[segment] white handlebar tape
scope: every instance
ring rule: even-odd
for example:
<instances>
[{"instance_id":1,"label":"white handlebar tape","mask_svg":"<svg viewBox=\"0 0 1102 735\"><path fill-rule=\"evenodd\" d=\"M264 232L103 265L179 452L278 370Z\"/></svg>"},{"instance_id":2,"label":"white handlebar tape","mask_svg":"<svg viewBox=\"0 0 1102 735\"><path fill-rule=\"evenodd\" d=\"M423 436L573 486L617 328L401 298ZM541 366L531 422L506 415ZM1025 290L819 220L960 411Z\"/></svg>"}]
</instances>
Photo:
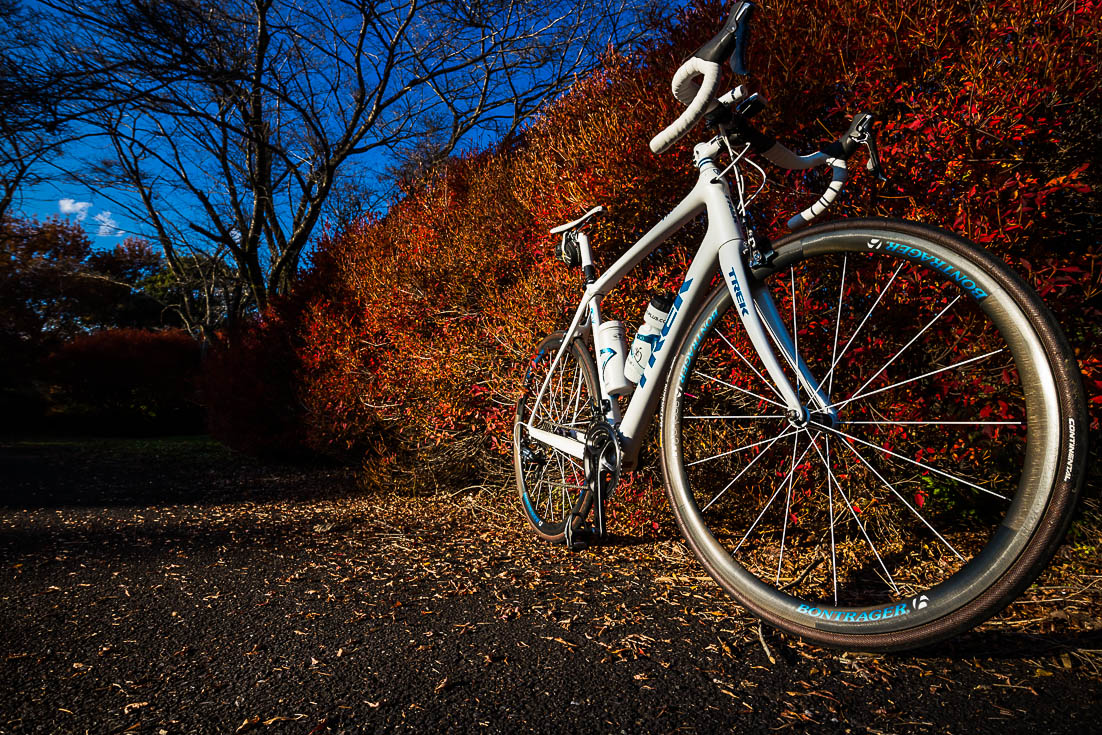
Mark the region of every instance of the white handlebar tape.
<instances>
[{"instance_id":1,"label":"white handlebar tape","mask_svg":"<svg viewBox=\"0 0 1102 735\"><path fill-rule=\"evenodd\" d=\"M789 230L795 230L806 225L815 217L822 213L833 202L840 192L847 178L848 173L845 160L828 158L826 162L831 166L833 171L832 180L824 194L813 205L802 212L792 217L787 223Z\"/></svg>"},{"instance_id":2,"label":"white handlebar tape","mask_svg":"<svg viewBox=\"0 0 1102 735\"><path fill-rule=\"evenodd\" d=\"M706 113L711 103L720 78L720 64L691 57L678 70L673 78L672 89L675 98L687 105L686 110L670 125L653 138L650 142L650 148L655 154L662 153L689 131ZM702 78L700 82L696 80L698 76Z\"/></svg>"}]
</instances>

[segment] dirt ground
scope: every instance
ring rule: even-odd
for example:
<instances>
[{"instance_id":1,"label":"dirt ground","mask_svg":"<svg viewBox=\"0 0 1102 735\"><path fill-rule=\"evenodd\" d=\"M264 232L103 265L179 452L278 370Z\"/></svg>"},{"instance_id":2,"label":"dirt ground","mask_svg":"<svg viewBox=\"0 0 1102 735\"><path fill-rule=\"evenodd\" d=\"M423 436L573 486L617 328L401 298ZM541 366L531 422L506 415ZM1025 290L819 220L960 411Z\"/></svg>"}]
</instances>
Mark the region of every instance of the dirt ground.
<instances>
[{"instance_id":1,"label":"dirt ground","mask_svg":"<svg viewBox=\"0 0 1102 735\"><path fill-rule=\"evenodd\" d=\"M710 580L678 539L615 538L606 546L572 554L530 535L508 494L462 492L413 499L364 492L348 470L267 465L237 457L205 440L0 443L0 626L0 733L344 733L385 731L448 732L674 732L1015 733L1096 732L1102 719L1102 567L1097 506L1087 507L1050 571L1003 615L968 635L919 654L873 656L823 650L760 626Z\"/></svg>"}]
</instances>

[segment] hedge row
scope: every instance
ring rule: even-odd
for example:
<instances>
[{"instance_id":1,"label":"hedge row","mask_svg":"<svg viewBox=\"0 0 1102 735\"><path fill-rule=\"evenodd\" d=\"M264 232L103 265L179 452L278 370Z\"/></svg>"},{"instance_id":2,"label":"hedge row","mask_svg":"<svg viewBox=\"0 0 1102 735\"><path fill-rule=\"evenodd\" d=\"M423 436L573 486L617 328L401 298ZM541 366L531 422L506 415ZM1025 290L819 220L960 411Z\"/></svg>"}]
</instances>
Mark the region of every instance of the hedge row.
<instances>
[{"instance_id":1,"label":"hedge row","mask_svg":"<svg viewBox=\"0 0 1102 735\"><path fill-rule=\"evenodd\" d=\"M497 483L508 477L512 408L528 356L543 334L563 325L579 291L579 277L554 261L548 229L600 203L610 211L590 229L600 265L607 265L682 196L694 183L689 140L656 158L646 141L681 111L669 92L671 75L683 58L718 28L726 8L711 0L699 0L662 33L668 39L633 57L611 55L515 140L451 160L396 202L382 219L366 219L323 241L296 291L236 346L236 357L216 363L219 380L243 366L253 374L233 379L233 399L212 406L223 435L241 444L269 447L290 441L332 453L368 458L368 476L428 485ZM754 83L772 101L761 122L796 149L815 149L844 130L851 116L865 109L879 112L882 154L891 183L878 185L861 169L829 216L882 214L939 224L985 245L1024 271L1060 314L1080 355L1098 421L1102 390L1102 366L1092 350L1099 333L1098 160L1101 3L1020 1L924 3L913 0L774 0L756 17L750 52ZM610 315L636 325L651 291L673 288L702 229L691 226L605 303ZM770 171L771 184L755 204L763 231L780 236L786 218L807 205L826 184L821 172L793 175ZM644 464L619 510L634 524L651 521L657 478ZM266 400L279 402L278 421L254 409Z\"/></svg>"}]
</instances>

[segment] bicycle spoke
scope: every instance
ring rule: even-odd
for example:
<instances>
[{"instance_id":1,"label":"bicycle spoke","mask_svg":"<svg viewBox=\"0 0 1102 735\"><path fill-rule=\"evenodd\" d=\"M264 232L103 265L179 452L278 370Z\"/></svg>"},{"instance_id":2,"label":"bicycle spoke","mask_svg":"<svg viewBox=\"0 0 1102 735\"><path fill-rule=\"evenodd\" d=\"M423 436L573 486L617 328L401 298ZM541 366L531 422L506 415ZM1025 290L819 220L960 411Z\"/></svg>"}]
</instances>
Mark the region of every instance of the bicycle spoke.
<instances>
[{"instance_id":1,"label":"bicycle spoke","mask_svg":"<svg viewBox=\"0 0 1102 735\"><path fill-rule=\"evenodd\" d=\"M816 427L867 446L878 451L940 475L959 483L1009 502L1010 498L991 490L921 462L917 461L861 439L857 437L825 425L816 423Z\"/></svg>"},{"instance_id":2,"label":"bicycle spoke","mask_svg":"<svg viewBox=\"0 0 1102 735\"><path fill-rule=\"evenodd\" d=\"M784 419L788 417L781 415L709 415L699 416L691 415L682 417L685 419L708 420L713 419L739 420Z\"/></svg>"},{"instance_id":3,"label":"bicycle spoke","mask_svg":"<svg viewBox=\"0 0 1102 735\"><path fill-rule=\"evenodd\" d=\"M744 536L731 552L732 556L736 553L756 527L780 491L794 474L796 468L811 449L811 443L803 453L797 461L792 467L788 475L779 485L776 489ZM823 433L821 431L815 435L815 439ZM808 431L805 429L798 429L797 432L804 431Z\"/></svg>"},{"instance_id":4,"label":"bicycle spoke","mask_svg":"<svg viewBox=\"0 0 1102 735\"><path fill-rule=\"evenodd\" d=\"M561 510L561 515L565 515L570 508L570 500L566 491L566 462L564 461L563 454L558 453L556 458L559 462L559 476L562 477L562 484L558 485L559 491L559 507Z\"/></svg>"},{"instance_id":5,"label":"bicycle spoke","mask_svg":"<svg viewBox=\"0 0 1102 735\"><path fill-rule=\"evenodd\" d=\"M580 392L579 380L581 372L581 368L574 368L570 375L566 375L566 370L558 370L559 388L552 393L550 408L559 417L564 417L570 408L570 404L573 399L575 392ZM570 354L569 348L562 356L564 366ZM571 382L570 392L566 391L566 382L569 378Z\"/></svg>"},{"instance_id":6,"label":"bicycle spoke","mask_svg":"<svg viewBox=\"0 0 1102 735\"><path fill-rule=\"evenodd\" d=\"M559 475L563 480L563 485L565 485L566 477L565 467L563 461L561 453L556 453L556 459L559 469ZM549 492L549 501L548 505L549 517L554 517L549 514L553 513L553 492ZM563 489L560 493L560 504L561 502L565 512L565 492ZM553 485L552 490L555 489Z\"/></svg>"},{"instance_id":7,"label":"bicycle spoke","mask_svg":"<svg viewBox=\"0 0 1102 735\"><path fill-rule=\"evenodd\" d=\"M901 262L892 275L889 281L880 292L873 304L862 320L853 334L832 363L827 375L822 378L816 388L817 390L821 389L822 385L833 373L836 367L860 332L896 278L898 274L907 262Z\"/></svg>"},{"instance_id":8,"label":"bicycle spoke","mask_svg":"<svg viewBox=\"0 0 1102 735\"><path fill-rule=\"evenodd\" d=\"M945 307L928 323L903 347L898 351L875 373L859 388L851 393L851 397L859 394L880 375L924 333L935 323L954 305L960 300L961 296L958 295Z\"/></svg>"},{"instance_id":9,"label":"bicycle spoke","mask_svg":"<svg viewBox=\"0 0 1102 735\"><path fill-rule=\"evenodd\" d=\"M835 521L833 503L833 486L832 482L833 474L831 470L829 444L829 436L824 438L827 448L827 455L824 461L826 466L827 474L829 517L829 526L831 546L831 563L833 579L833 587L834 603L837 607L838 602L837 589L838 589L837 576L837 560L835 534ZM817 446L815 451L819 453Z\"/></svg>"},{"instance_id":10,"label":"bicycle spoke","mask_svg":"<svg viewBox=\"0 0 1102 735\"><path fill-rule=\"evenodd\" d=\"M848 262L848 254L843 257L843 264L839 292L838 302L836 310L836 322L833 343L831 363L832 366L837 364L837 352L844 291L844 287ZM828 375L829 379L826 395L829 401L832 394L833 378L833 367Z\"/></svg>"},{"instance_id":11,"label":"bicycle spoke","mask_svg":"<svg viewBox=\"0 0 1102 735\"><path fill-rule=\"evenodd\" d=\"M778 407L785 409L785 405L761 395L719 379L702 372L697 373L707 379L741 392L747 394L760 400Z\"/></svg>"},{"instance_id":12,"label":"bicycle spoke","mask_svg":"<svg viewBox=\"0 0 1102 735\"><path fill-rule=\"evenodd\" d=\"M701 509L702 514L713 504L729 489L760 459L769 451L776 442L786 435L782 434L777 436L742 469L734 478Z\"/></svg>"},{"instance_id":13,"label":"bicycle spoke","mask_svg":"<svg viewBox=\"0 0 1102 735\"><path fill-rule=\"evenodd\" d=\"M562 416L557 406L557 399L561 390L562 380L562 374L557 374L551 373L549 377L547 391L544 393L546 404L543 408L547 416L548 421L554 422L555 416Z\"/></svg>"},{"instance_id":14,"label":"bicycle spoke","mask_svg":"<svg viewBox=\"0 0 1102 735\"><path fill-rule=\"evenodd\" d=\"M1024 422L1018 421L840 421L839 425L934 425L938 426L949 425L978 426L1017 426L1024 425Z\"/></svg>"},{"instance_id":15,"label":"bicycle spoke","mask_svg":"<svg viewBox=\"0 0 1102 735\"><path fill-rule=\"evenodd\" d=\"M580 482L577 472L571 467L569 462L564 462L563 466L566 471L564 474L564 481L562 489L562 494L563 506L562 511L564 514L570 510L574 503L573 496L569 491L580 487L584 487L584 482ZM564 455L564 460L569 458Z\"/></svg>"},{"instance_id":16,"label":"bicycle spoke","mask_svg":"<svg viewBox=\"0 0 1102 735\"><path fill-rule=\"evenodd\" d=\"M572 373L569 377L564 372L560 374L559 386L553 397L554 401L552 408L557 416L561 418L566 418L569 414L570 405L573 398L575 377ZM565 389L568 378L571 382L569 392Z\"/></svg>"},{"instance_id":17,"label":"bicycle spoke","mask_svg":"<svg viewBox=\"0 0 1102 735\"><path fill-rule=\"evenodd\" d=\"M686 464L685 466L689 467L709 461L734 454L773 441L779 438L784 438L802 430L797 428L770 439L763 440L746 445L741 446L735 449L694 461Z\"/></svg>"},{"instance_id":18,"label":"bicycle spoke","mask_svg":"<svg viewBox=\"0 0 1102 735\"><path fill-rule=\"evenodd\" d=\"M558 482L548 481L549 485L556 488L577 489L584 489L586 485L572 484L566 481L562 482Z\"/></svg>"},{"instance_id":19,"label":"bicycle spoke","mask_svg":"<svg viewBox=\"0 0 1102 735\"><path fill-rule=\"evenodd\" d=\"M535 496L532 500L532 504L534 508L539 507L541 503L540 489L547 471L548 465L546 462L540 469L540 473L532 487L533 487Z\"/></svg>"},{"instance_id":20,"label":"bicycle spoke","mask_svg":"<svg viewBox=\"0 0 1102 735\"><path fill-rule=\"evenodd\" d=\"M833 404L828 407L836 409L852 402L908 384L950 370L985 359L1005 351L1005 348L998 349L933 371L928 372L922 375L892 384L888 386L866 393L853 396L843 401Z\"/></svg>"},{"instance_id":21,"label":"bicycle spoke","mask_svg":"<svg viewBox=\"0 0 1102 735\"><path fill-rule=\"evenodd\" d=\"M835 477L828 461L813 440L811 445L815 446L816 452L824 463L828 476L828 486L832 480L837 487L842 498L851 515L887 577L894 592L899 595L899 590L876 547L869 536L864 525L857 516L852 504ZM831 524L832 554L834 553L833 515ZM837 606L837 581L835 576L835 603Z\"/></svg>"},{"instance_id":22,"label":"bicycle spoke","mask_svg":"<svg viewBox=\"0 0 1102 735\"><path fill-rule=\"evenodd\" d=\"M589 423L580 419L569 423L559 423L551 422L551 427L558 428L565 430L576 430L578 427L585 426Z\"/></svg>"},{"instance_id":23,"label":"bicycle spoke","mask_svg":"<svg viewBox=\"0 0 1102 735\"><path fill-rule=\"evenodd\" d=\"M788 487L786 493L786 505L783 522L782 531L782 536L778 560L776 580L776 584L780 586L780 577L783 561L788 523L791 510L792 490L792 480L796 464L796 453L798 449L799 434L794 436L791 466L790 472L788 478Z\"/></svg>"},{"instance_id":24,"label":"bicycle spoke","mask_svg":"<svg viewBox=\"0 0 1102 735\"><path fill-rule=\"evenodd\" d=\"M774 385L759 372L754 366L732 343L717 327L716 332L720 337L728 346L746 365L756 376L772 390L777 397L783 399L783 397Z\"/></svg>"},{"instance_id":25,"label":"bicycle spoke","mask_svg":"<svg viewBox=\"0 0 1102 735\"><path fill-rule=\"evenodd\" d=\"M542 395L537 390L537 395L542 399L534 405L529 420L529 424L535 424L542 414L546 415L548 422L555 423L555 416L562 416L556 409L556 398L561 382L561 375L557 375L550 372L541 384ZM546 382L546 389L542 389L542 384Z\"/></svg>"},{"instance_id":26,"label":"bicycle spoke","mask_svg":"<svg viewBox=\"0 0 1102 735\"><path fill-rule=\"evenodd\" d=\"M556 396L560 405L556 406L557 413L561 416L566 416L569 412L576 395L580 394L579 379L580 370L576 368L569 374L570 385L569 392L566 391L566 382L568 377L565 370L560 372L560 389Z\"/></svg>"},{"instance_id":27,"label":"bicycle spoke","mask_svg":"<svg viewBox=\"0 0 1102 735\"><path fill-rule=\"evenodd\" d=\"M871 471L873 475L899 499L946 547L962 561L966 561L965 557L936 530L920 512L916 509L897 491L895 487L882 476L863 455L855 449L852 445L846 444L847 448Z\"/></svg>"},{"instance_id":28,"label":"bicycle spoke","mask_svg":"<svg viewBox=\"0 0 1102 735\"><path fill-rule=\"evenodd\" d=\"M566 487L567 481L565 471L562 476L563 482L558 485L559 493L558 492L561 513L565 515L569 506L568 492ZM559 463L564 467L566 466Z\"/></svg>"},{"instance_id":29,"label":"bicycle spoke","mask_svg":"<svg viewBox=\"0 0 1102 735\"><path fill-rule=\"evenodd\" d=\"M581 405L582 399L582 392L583 382L580 366L576 368L574 375L575 386L572 393L573 397L573 401L572 416L575 424L579 423L578 419L583 412L585 407Z\"/></svg>"},{"instance_id":30,"label":"bicycle spoke","mask_svg":"<svg viewBox=\"0 0 1102 735\"><path fill-rule=\"evenodd\" d=\"M558 370L552 377L551 383L548 387L547 404L548 420L554 422L556 416L562 417L563 411L559 404L562 398L562 393L565 377L565 370ZM561 360L565 361L567 357L567 353L563 353Z\"/></svg>"}]
</instances>

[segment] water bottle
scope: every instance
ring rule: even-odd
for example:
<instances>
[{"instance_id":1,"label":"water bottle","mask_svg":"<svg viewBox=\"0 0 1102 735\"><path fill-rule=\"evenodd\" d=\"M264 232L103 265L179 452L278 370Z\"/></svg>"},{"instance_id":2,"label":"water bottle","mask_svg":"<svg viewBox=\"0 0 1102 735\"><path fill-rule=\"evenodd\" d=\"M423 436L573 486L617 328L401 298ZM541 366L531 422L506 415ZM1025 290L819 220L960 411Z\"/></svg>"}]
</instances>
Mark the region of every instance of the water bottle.
<instances>
[{"instance_id":1,"label":"water bottle","mask_svg":"<svg viewBox=\"0 0 1102 735\"><path fill-rule=\"evenodd\" d=\"M661 294L653 297L645 313L643 323L639 328L634 339L625 363L624 371L626 379L634 383L638 383L648 362L654 346L660 335L668 314L673 304L673 300L669 295Z\"/></svg>"},{"instance_id":2,"label":"water bottle","mask_svg":"<svg viewBox=\"0 0 1102 735\"><path fill-rule=\"evenodd\" d=\"M597 333L597 359L601 382L610 395L623 395L629 393L633 390L633 385L625 378L624 373L626 345L624 334L623 322L617 321L605 321L599 327Z\"/></svg>"}]
</instances>

